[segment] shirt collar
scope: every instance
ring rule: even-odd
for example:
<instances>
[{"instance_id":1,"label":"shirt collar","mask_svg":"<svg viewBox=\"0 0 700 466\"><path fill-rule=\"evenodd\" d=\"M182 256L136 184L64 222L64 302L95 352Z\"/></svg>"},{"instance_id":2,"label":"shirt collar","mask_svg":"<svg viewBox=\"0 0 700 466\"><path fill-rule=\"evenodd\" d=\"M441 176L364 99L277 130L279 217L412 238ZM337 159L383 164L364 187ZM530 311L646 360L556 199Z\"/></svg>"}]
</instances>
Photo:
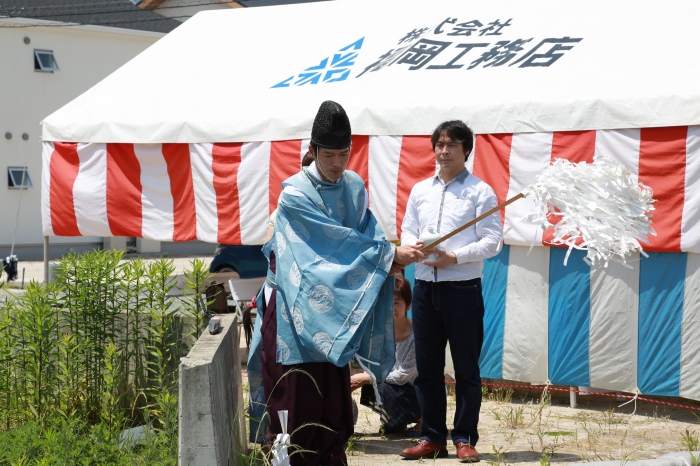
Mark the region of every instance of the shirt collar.
<instances>
[{"instance_id":1,"label":"shirt collar","mask_svg":"<svg viewBox=\"0 0 700 466\"><path fill-rule=\"evenodd\" d=\"M434 177L434 181L436 181L442 184L447 185L448 185L456 181L460 183L464 182L465 179L469 176L469 172L466 167L460 172L460 173L447 183L443 183L441 179L439 177L439 171Z\"/></svg>"}]
</instances>

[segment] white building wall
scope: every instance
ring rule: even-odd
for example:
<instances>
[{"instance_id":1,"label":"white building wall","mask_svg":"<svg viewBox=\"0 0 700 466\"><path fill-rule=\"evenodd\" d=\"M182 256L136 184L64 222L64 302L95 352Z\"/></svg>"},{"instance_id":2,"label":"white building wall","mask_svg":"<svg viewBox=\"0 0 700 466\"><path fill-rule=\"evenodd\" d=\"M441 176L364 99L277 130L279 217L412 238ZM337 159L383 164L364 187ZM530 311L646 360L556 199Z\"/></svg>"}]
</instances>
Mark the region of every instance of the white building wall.
<instances>
[{"instance_id":1,"label":"white building wall","mask_svg":"<svg viewBox=\"0 0 700 466\"><path fill-rule=\"evenodd\" d=\"M41 120L78 96L154 43L164 34L159 33L93 26L49 27L47 22L37 20L0 18L0 258L8 255L14 243L14 251L21 259L40 259L44 253L40 211L41 161ZM77 250L102 244L102 237L50 237L52 256L58 255L69 246ZM27 165L34 187L27 190L8 189L7 167ZM52 50L61 70L53 73L34 71L34 49ZM122 92L130 92L126 86Z\"/></svg>"}]
</instances>

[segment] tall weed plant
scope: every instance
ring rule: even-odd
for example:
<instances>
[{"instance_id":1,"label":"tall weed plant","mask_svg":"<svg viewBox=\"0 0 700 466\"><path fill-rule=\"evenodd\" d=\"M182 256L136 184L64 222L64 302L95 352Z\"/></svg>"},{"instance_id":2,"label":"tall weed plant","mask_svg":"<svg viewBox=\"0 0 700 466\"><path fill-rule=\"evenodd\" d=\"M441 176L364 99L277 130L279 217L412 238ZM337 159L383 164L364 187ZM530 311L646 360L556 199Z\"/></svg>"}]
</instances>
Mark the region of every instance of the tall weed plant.
<instances>
[{"instance_id":1,"label":"tall weed plant","mask_svg":"<svg viewBox=\"0 0 700 466\"><path fill-rule=\"evenodd\" d=\"M66 255L57 265L56 278L50 285L32 282L23 293L0 300L0 446L25 424L35 426L44 434L43 440L81 431L101 436L111 442L121 430L148 423L148 431L156 433L159 450L177 458L177 388L179 359L186 354L208 322L205 314L206 304L201 297L209 274L202 260L192 260L181 285L173 279L175 268L171 260L163 259L147 262L142 259L124 260L122 252L115 250ZM16 464L34 464L15 457ZM62 424L65 432L55 433Z\"/></svg>"}]
</instances>

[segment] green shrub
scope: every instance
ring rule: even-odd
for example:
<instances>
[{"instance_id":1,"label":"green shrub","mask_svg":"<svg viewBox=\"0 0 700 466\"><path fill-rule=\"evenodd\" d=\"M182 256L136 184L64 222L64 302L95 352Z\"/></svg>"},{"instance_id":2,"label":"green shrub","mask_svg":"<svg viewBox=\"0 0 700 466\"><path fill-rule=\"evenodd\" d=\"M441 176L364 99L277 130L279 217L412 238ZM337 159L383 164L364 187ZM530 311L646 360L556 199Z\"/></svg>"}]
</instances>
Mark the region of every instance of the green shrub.
<instances>
[{"instance_id":1,"label":"green shrub","mask_svg":"<svg viewBox=\"0 0 700 466\"><path fill-rule=\"evenodd\" d=\"M194 260L185 275L185 284L180 297L173 296L175 269L171 260L162 259L146 263L143 259L124 260L122 252L116 250L69 254L58 263L55 280L51 285L31 283L25 293L0 301L0 465L47 464L175 464L177 460L177 402L178 365L207 324L203 314L205 304L201 299L208 274L204 261ZM132 449L120 450L118 444L119 435L124 428L138 425L152 425L146 440Z\"/></svg>"}]
</instances>

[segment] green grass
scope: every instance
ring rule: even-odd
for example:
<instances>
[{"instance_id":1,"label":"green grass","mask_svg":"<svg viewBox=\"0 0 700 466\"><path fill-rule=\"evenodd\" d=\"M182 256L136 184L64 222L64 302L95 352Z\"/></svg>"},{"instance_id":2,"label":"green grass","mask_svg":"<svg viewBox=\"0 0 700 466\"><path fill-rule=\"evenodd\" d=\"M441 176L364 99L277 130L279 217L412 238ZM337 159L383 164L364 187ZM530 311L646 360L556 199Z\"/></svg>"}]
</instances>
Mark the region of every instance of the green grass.
<instances>
[{"instance_id":1,"label":"green grass","mask_svg":"<svg viewBox=\"0 0 700 466\"><path fill-rule=\"evenodd\" d=\"M178 365L206 326L201 300L208 271L203 261L193 260L185 274L185 286L179 299L172 296L174 267L171 260L163 259L147 263L141 259L124 261L122 252L116 251L92 251L81 255L69 254L60 261L56 270L57 279L50 284L32 282L16 297L10 293L0 301L0 465L177 465L178 399ZM120 449L119 436L124 429L140 425L151 425L145 440L133 447Z\"/></svg>"},{"instance_id":2,"label":"green grass","mask_svg":"<svg viewBox=\"0 0 700 466\"><path fill-rule=\"evenodd\" d=\"M126 466L141 465L177 465L177 439L165 439L155 434L148 436L145 441L131 448L120 448L118 440L111 435L109 429L100 424L92 426L75 419L69 420L54 418L45 420L43 427L36 421L25 424L21 427L0 433L0 465L110 465L122 465Z\"/></svg>"}]
</instances>

